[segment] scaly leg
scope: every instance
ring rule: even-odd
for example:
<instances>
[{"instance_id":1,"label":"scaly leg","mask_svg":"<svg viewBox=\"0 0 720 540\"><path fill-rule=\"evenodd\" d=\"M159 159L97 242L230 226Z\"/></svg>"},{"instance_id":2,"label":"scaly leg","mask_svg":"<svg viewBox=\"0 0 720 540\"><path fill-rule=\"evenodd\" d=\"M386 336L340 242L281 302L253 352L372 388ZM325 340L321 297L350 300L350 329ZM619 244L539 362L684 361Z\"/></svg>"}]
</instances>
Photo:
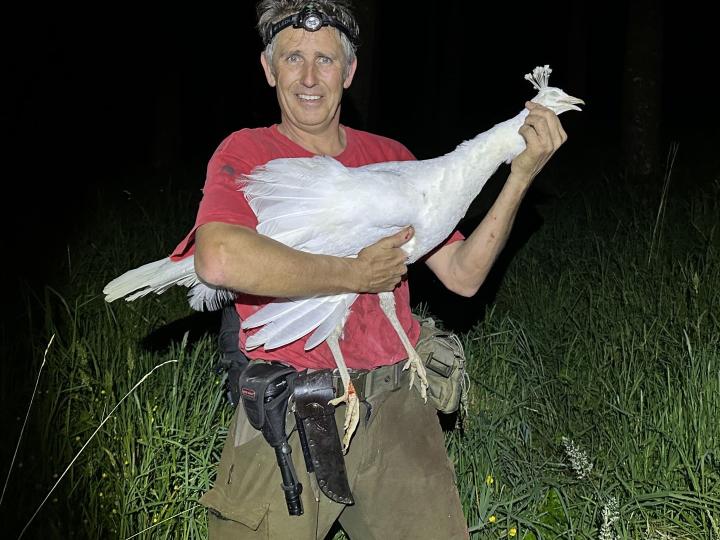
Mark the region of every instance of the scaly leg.
<instances>
[{"instance_id":1,"label":"scaly leg","mask_svg":"<svg viewBox=\"0 0 720 540\"><path fill-rule=\"evenodd\" d=\"M379 293L380 306L398 335L408 354L408 359L403 369L410 369L410 389L413 385L416 372L420 380L420 392L423 399L427 402L427 385L426 370L423 362L419 355L415 350L400 323L395 310L395 300L392 292Z\"/></svg>"},{"instance_id":2,"label":"scaly leg","mask_svg":"<svg viewBox=\"0 0 720 540\"><path fill-rule=\"evenodd\" d=\"M359 406L359 399L350 378L350 374L346 365L339 346L339 338L342 333L343 326L341 323L330 335L326 340L336 363L345 390L343 395L328 402L335 406L342 402L346 402L346 409L342 442L343 453L347 453L350 441L358 424L360 415Z\"/></svg>"}]
</instances>

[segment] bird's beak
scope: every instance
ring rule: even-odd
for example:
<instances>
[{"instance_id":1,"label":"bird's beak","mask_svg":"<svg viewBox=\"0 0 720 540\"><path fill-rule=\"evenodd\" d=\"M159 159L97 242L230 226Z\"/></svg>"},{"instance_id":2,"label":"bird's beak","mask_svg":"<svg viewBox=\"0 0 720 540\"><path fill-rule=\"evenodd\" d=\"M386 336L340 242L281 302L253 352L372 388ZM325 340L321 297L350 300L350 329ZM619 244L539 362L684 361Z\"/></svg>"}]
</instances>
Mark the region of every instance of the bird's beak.
<instances>
[{"instance_id":1,"label":"bird's beak","mask_svg":"<svg viewBox=\"0 0 720 540\"><path fill-rule=\"evenodd\" d=\"M564 100L569 110L574 110L579 111L583 110L577 105L585 105L585 102L581 99L572 96L568 96Z\"/></svg>"}]
</instances>

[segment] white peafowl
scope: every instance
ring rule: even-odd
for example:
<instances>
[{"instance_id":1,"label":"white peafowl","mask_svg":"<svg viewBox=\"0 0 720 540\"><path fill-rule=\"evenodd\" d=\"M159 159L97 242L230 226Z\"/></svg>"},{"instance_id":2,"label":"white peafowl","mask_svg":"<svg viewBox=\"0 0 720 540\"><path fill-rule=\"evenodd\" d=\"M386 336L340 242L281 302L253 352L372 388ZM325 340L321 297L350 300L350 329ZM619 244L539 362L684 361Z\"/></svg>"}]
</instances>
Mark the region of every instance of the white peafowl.
<instances>
[{"instance_id":1,"label":"white peafowl","mask_svg":"<svg viewBox=\"0 0 720 540\"><path fill-rule=\"evenodd\" d=\"M427 160L378 163L350 169L330 157L276 159L255 170L239 184L258 219L257 232L299 250L317 254L354 257L364 248L410 225L414 226L415 236L403 246L409 264L424 256L450 235L486 182L502 163L509 163L526 148L525 142L518 131L529 111L525 108L518 115L461 144L453 151L443 156ZM358 295L350 293L306 298L277 299L242 322L243 329L262 328L246 340L247 350L261 346L271 349L290 343L312 332L304 347L307 351L327 340L346 392L332 403L346 402L343 448L347 448L359 418L359 403L339 346L344 324ZM191 288L188 295L193 309L217 309L232 300L233 292L213 289L202 283L195 274L193 256L178 262L163 259L132 270L110 282L104 290L108 302L127 296L128 302L152 292L159 294L175 284ZM551 69L546 65L525 76L539 92L532 100L549 108L558 114L579 108L585 102L547 84ZM389 293L378 293L380 305L406 350L409 357L403 369L410 369L410 387L418 374L422 398L426 399L427 380L424 365L401 326L395 312L394 295Z\"/></svg>"}]
</instances>

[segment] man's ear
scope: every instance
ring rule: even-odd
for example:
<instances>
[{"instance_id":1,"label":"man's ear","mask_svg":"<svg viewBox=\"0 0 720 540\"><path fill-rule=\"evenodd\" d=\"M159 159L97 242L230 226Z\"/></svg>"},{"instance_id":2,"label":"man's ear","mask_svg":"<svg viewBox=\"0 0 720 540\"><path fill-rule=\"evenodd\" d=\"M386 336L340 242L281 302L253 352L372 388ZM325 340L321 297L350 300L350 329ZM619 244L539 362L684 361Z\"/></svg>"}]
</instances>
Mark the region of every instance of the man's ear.
<instances>
[{"instance_id":1,"label":"man's ear","mask_svg":"<svg viewBox=\"0 0 720 540\"><path fill-rule=\"evenodd\" d=\"M272 87L276 87L276 80L274 75L272 71L272 67L268 64L264 50L260 55L260 61L262 65L268 84Z\"/></svg>"},{"instance_id":2,"label":"man's ear","mask_svg":"<svg viewBox=\"0 0 720 540\"><path fill-rule=\"evenodd\" d=\"M348 69L348 73L343 84L343 88L345 89L349 88L352 82L357 66L357 58L355 58L351 64Z\"/></svg>"}]
</instances>

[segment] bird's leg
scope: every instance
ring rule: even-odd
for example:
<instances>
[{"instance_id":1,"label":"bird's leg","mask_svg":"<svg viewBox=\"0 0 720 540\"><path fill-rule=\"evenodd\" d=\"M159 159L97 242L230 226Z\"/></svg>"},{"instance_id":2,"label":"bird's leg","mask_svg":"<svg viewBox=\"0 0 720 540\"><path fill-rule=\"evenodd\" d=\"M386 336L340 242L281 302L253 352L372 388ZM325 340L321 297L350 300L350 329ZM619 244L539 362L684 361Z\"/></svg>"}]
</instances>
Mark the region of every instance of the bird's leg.
<instances>
[{"instance_id":1,"label":"bird's leg","mask_svg":"<svg viewBox=\"0 0 720 540\"><path fill-rule=\"evenodd\" d=\"M395 310L395 301L393 292L384 292L379 293L380 305L399 337L408 354L408 359L403 369L410 369L410 387L412 388L414 380L416 372L420 380L420 392L423 399L427 402L427 389L428 385L426 375L426 370L423 361L412 345L400 323Z\"/></svg>"},{"instance_id":2,"label":"bird's leg","mask_svg":"<svg viewBox=\"0 0 720 540\"><path fill-rule=\"evenodd\" d=\"M330 335L326 340L336 363L343 384L344 390L343 395L328 402L335 406L342 402L346 402L346 409L342 442L343 453L347 453L349 446L350 440L358 424L360 415L359 404L359 399L352 383L348 369L346 365L339 346L339 338L342 333L343 324L340 324Z\"/></svg>"}]
</instances>

